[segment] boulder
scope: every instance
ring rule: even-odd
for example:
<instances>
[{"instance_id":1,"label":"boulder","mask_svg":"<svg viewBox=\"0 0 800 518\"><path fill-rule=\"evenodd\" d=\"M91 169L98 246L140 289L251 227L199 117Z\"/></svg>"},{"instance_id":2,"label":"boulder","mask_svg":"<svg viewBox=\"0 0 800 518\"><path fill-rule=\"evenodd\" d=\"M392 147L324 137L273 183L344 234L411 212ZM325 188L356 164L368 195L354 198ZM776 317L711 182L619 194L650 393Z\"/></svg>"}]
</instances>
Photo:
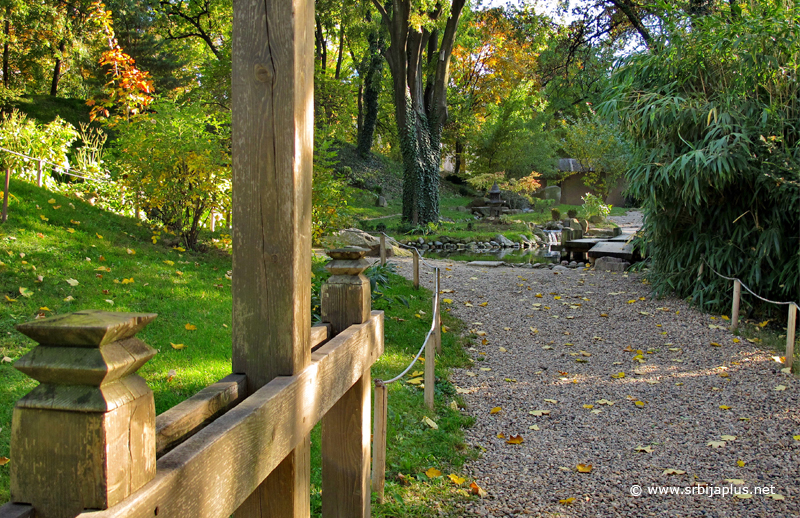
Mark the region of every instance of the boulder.
<instances>
[{"instance_id":1,"label":"boulder","mask_svg":"<svg viewBox=\"0 0 800 518\"><path fill-rule=\"evenodd\" d=\"M541 228L537 226L535 226L532 231L535 237L537 237L541 240L547 242L548 240L547 236L545 234Z\"/></svg>"},{"instance_id":2,"label":"boulder","mask_svg":"<svg viewBox=\"0 0 800 518\"><path fill-rule=\"evenodd\" d=\"M369 251L365 256L372 257L380 257L380 238L356 228L350 228L340 231L337 235L337 241L344 243L344 246L354 246L368 249ZM386 253L387 257L399 256L400 257L411 257L411 252L400 247L399 243L391 237L387 237L386 242Z\"/></svg>"},{"instance_id":3,"label":"boulder","mask_svg":"<svg viewBox=\"0 0 800 518\"><path fill-rule=\"evenodd\" d=\"M494 241L498 243L498 245L502 246L503 247L513 247L514 243L503 235L499 234L495 236Z\"/></svg>"},{"instance_id":4,"label":"boulder","mask_svg":"<svg viewBox=\"0 0 800 518\"><path fill-rule=\"evenodd\" d=\"M562 192L560 187L554 185L552 186L548 186L543 189L543 195L544 199L554 200L554 205L560 205L561 202Z\"/></svg>"},{"instance_id":5,"label":"boulder","mask_svg":"<svg viewBox=\"0 0 800 518\"><path fill-rule=\"evenodd\" d=\"M589 217L589 223L595 224L599 224L603 222L604 220L603 216L598 215L594 215Z\"/></svg>"},{"instance_id":6,"label":"boulder","mask_svg":"<svg viewBox=\"0 0 800 518\"><path fill-rule=\"evenodd\" d=\"M600 257L595 260L594 267L597 270L603 271L624 272L630 265L630 263L619 258L609 257Z\"/></svg>"},{"instance_id":7,"label":"boulder","mask_svg":"<svg viewBox=\"0 0 800 518\"><path fill-rule=\"evenodd\" d=\"M383 196L378 196L376 200L376 202L375 206L378 207L387 207L388 204L386 198Z\"/></svg>"},{"instance_id":8,"label":"boulder","mask_svg":"<svg viewBox=\"0 0 800 518\"><path fill-rule=\"evenodd\" d=\"M471 208L484 207L488 205L490 201L486 198L475 198L466 206L471 209Z\"/></svg>"},{"instance_id":9,"label":"boulder","mask_svg":"<svg viewBox=\"0 0 800 518\"><path fill-rule=\"evenodd\" d=\"M579 222L581 226L582 230L584 234L588 231L589 227L589 222L585 219L580 219Z\"/></svg>"}]
</instances>

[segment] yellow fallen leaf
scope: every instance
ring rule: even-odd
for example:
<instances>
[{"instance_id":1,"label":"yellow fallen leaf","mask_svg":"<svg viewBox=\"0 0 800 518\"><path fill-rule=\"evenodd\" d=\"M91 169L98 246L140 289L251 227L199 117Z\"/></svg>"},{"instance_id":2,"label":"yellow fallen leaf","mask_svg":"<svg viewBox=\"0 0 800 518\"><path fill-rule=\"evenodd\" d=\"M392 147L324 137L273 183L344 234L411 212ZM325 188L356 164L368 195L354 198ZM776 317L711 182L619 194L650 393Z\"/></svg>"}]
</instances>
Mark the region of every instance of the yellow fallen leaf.
<instances>
[{"instance_id":1,"label":"yellow fallen leaf","mask_svg":"<svg viewBox=\"0 0 800 518\"><path fill-rule=\"evenodd\" d=\"M766 497L775 500L785 500L785 498L783 495L775 493L771 493L771 494L766 495Z\"/></svg>"},{"instance_id":2,"label":"yellow fallen leaf","mask_svg":"<svg viewBox=\"0 0 800 518\"><path fill-rule=\"evenodd\" d=\"M470 485L470 490L471 494L479 496L480 498L484 498L489 494L474 482L473 481Z\"/></svg>"},{"instance_id":3,"label":"yellow fallen leaf","mask_svg":"<svg viewBox=\"0 0 800 518\"><path fill-rule=\"evenodd\" d=\"M748 499L752 498L752 494L746 493L739 493L735 495L734 494L735 498L742 499Z\"/></svg>"},{"instance_id":4,"label":"yellow fallen leaf","mask_svg":"<svg viewBox=\"0 0 800 518\"><path fill-rule=\"evenodd\" d=\"M70 295L62 300L65 302L70 302L75 299L74 298L74 297Z\"/></svg>"},{"instance_id":5,"label":"yellow fallen leaf","mask_svg":"<svg viewBox=\"0 0 800 518\"><path fill-rule=\"evenodd\" d=\"M554 300L560 300L561 298L561 296L554 296Z\"/></svg>"},{"instance_id":6,"label":"yellow fallen leaf","mask_svg":"<svg viewBox=\"0 0 800 518\"><path fill-rule=\"evenodd\" d=\"M56 200L52 198L48 200L48 203L51 204L55 204L56 202Z\"/></svg>"},{"instance_id":7,"label":"yellow fallen leaf","mask_svg":"<svg viewBox=\"0 0 800 518\"><path fill-rule=\"evenodd\" d=\"M737 460L736 464L740 467L744 467L746 463L742 460Z\"/></svg>"},{"instance_id":8,"label":"yellow fallen leaf","mask_svg":"<svg viewBox=\"0 0 800 518\"><path fill-rule=\"evenodd\" d=\"M7 457L3 457L0 457L0 466L3 466L9 463L10 459Z\"/></svg>"},{"instance_id":9,"label":"yellow fallen leaf","mask_svg":"<svg viewBox=\"0 0 800 518\"><path fill-rule=\"evenodd\" d=\"M12 303L17 301L17 299L10 298L8 295L5 295L5 297L6 301Z\"/></svg>"},{"instance_id":10,"label":"yellow fallen leaf","mask_svg":"<svg viewBox=\"0 0 800 518\"><path fill-rule=\"evenodd\" d=\"M448 304L452 304L454 300L446 298L442 300L443 303Z\"/></svg>"},{"instance_id":11,"label":"yellow fallen leaf","mask_svg":"<svg viewBox=\"0 0 800 518\"><path fill-rule=\"evenodd\" d=\"M645 403L641 401L636 401L634 402L635 406L640 407L644 407L645 405Z\"/></svg>"},{"instance_id":12,"label":"yellow fallen leaf","mask_svg":"<svg viewBox=\"0 0 800 518\"><path fill-rule=\"evenodd\" d=\"M129 249L126 249L127 254L131 255L135 255L136 254L135 250L134 250L127 248Z\"/></svg>"},{"instance_id":13,"label":"yellow fallen leaf","mask_svg":"<svg viewBox=\"0 0 800 518\"><path fill-rule=\"evenodd\" d=\"M710 345L716 347L721 347L722 345L716 342L710 342Z\"/></svg>"},{"instance_id":14,"label":"yellow fallen leaf","mask_svg":"<svg viewBox=\"0 0 800 518\"><path fill-rule=\"evenodd\" d=\"M742 479L724 479L724 480L727 484L738 485L744 485L745 481Z\"/></svg>"},{"instance_id":15,"label":"yellow fallen leaf","mask_svg":"<svg viewBox=\"0 0 800 518\"><path fill-rule=\"evenodd\" d=\"M179 252L185 252L185 249L182 247L173 247L173 250L175 250Z\"/></svg>"},{"instance_id":16,"label":"yellow fallen leaf","mask_svg":"<svg viewBox=\"0 0 800 518\"><path fill-rule=\"evenodd\" d=\"M416 377L418 378L409 379L407 382L408 384L417 385L421 384L423 381L423 377Z\"/></svg>"},{"instance_id":17,"label":"yellow fallen leaf","mask_svg":"<svg viewBox=\"0 0 800 518\"><path fill-rule=\"evenodd\" d=\"M436 478L442 475L441 471L433 467L432 467L425 471L426 476L431 479Z\"/></svg>"},{"instance_id":18,"label":"yellow fallen leaf","mask_svg":"<svg viewBox=\"0 0 800 518\"><path fill-rule=\"evenodd\" d=\"M724 315L723 314L720 318L723 320L728 321L731 319L728 316Z\"/></svg>"},{"instance_id":19,"label":"yellow fallen leaf","mask_svg":"<svg viewBox=\"0 0 800 518\"><path fill-rule=\"evenodd\" d=\"M103 239L103 236L98 233L96 233L96 237L99 239Z\"/></svg>"},{"instance_id":20,"label":"yellow fallen leaf","mask_svg":"<svg viewBox=\"0 0 800 518\"><path fill-rule=\"evenodd\" d=\"M593 468L594 467L590 464L586 465L587 464L578 464L576 467L577 471L581 473L591 473Z\"/></svg>"},{"instance_id":21,"label":"yellow fallen leaf","mask_svg":"<svg viewBox=\"0 0 800 518\"><path fill-rule=\"evenodd\" d=\"M684 470L672 469L666 469L661 473L664 475L682 475L686 473Z\"/></svg>"},{"instance_id":22,"label":"yellow fallen leaf","mask_svg":"<svg viewBox=\"0 0 800 518\"><path fill-rule=\"evenodd\" d=\"M503 347L499 347L499 352L508 352L506 351L508 350Z\"/></svg>"},{"instance_id":23,"label":"yellow fallen leaf","mask_svg":"<svg viewBox=\"0 0 800 518\"><path fill-rule=\"evenodd\" d=\"M70 223L74 225L80 225L80 221L70 220Z\"/></svg>"},{"instance_id":24,"label":"yellow fallen leaf","mask_svg":"<svg viewBox=\"0 0 800 518\"><path fill-rule=\"evenodd\" d=\"M609 316L605 313L602 313L598 316L607 318Z\"/></svg>"},{"instance_id":25,"label":"yellow fallen leaf","mask_svg":"<svg viewBox=\"0 0 800 518\"><path fill-rule=\"evenodd\" d=\"M502 408L498 406L499 407L495 407L490 410L490 414L495 414L499 413L502 409Z\"/></svg>"},{"instance_id":26,"label":"yellow fallen leaf","mask_svg":"<svg viewBox=\"0 0 800 518\"><path fill-rule=\"evenodd\" d=\"M590 404L584 404L583 407L585 409L590 409L594 408L594 405Z\"/></svg>"},{"instance_id":27,"label":"yellow fallen leaf","mask_svg":"<svg viewBox=\"0 0 800 518\"><path fill-rule=\"evenodd\" d=\"M506 444L510 444L515 445L521 444L524 440L522 436L520 435L512 435L506 442Z\"/></svg>"},{"instance_id":28,"label":"yellow fallen leaf","mask_svg":"<svg viewBox=\"0 0 800 518\"><path fill-rule=\"evenodd\" d=\"M727 442L723 441L709 441L706 446L709 446L713 448L720 448L725 446Z\"/></svg>"},{"instance_id":29,"label":"yellow fallen leaf","mask_svg":"<svg viewBox=\"0 0 800 518\"><path fill-rule=\"evenodd\" d=\"M733 343L740 343L740 340L737 338L733 338Z\"/></svg>"},{"instance_id":30,"label":"yellow fallen leaf","mask_svg":"<svg viewBox=\"0 0 800 518\"><path fill-rule=\"evenodd\" d=\"M185 329L191 331L193 331L197 329L197 328L195 325L188 323L185 325Z\"/></svg>"},{"instance_id":31,"label":"yellow fallen leaf","mask_svg":"<svg viewBox=\"0 0 800 518\"><path fill-rule=\"evenodd\" d=\"M175 263L173 261L169 260L164 260L163 262L169 266L173 266Z\"/></svg>"},{"instance_id":32,"label":"yellow fallen leaf","mask_svg":"<svg viewBox=\"0 0 800 518\"><path fill-rule=\"evenodd\" d=\"M555 404L559 403L558 402L557 400L553 399L544 399L544 402Z\"/></svg>"},{"instance_id":33,"label":"yellow fallen leaf","mask_svg":"<svg viewBox=\"0 0 800 518\"><path fill-rule=\"evenodd\" d=\"M52 311L52 310L45 306L39 308L40 311Z\"/></svg>"},{"instance_id":34,"label":"yellow fallen leaf","mask_svg":"<svg viewBox=\"0 0 800 518\"><path fill-rule=\"evenodd\" d=\"M774 388L775 391L785 391L787 387L783 385L779 385Z\"/></svg>"},{"instance_id":35,"label":"yellow fallen leaf","mask_svg":"<svg viewBox=\"0 0 800 518\"><path fill-rule=\"evenodd\" d=\"M731 409L731 407L727 405L721 405L718 407L722 410L727 410Z\"/></svg>"},{"instance_id":36,"label":"yellow fallen leaf","mask_svg":"<svg viewBox=\"0 0 800 518\"><path fill-rule=\"evenodd\" d=\"M611 376L611 377L616 379L620 379L625 377L625 373L623 372L619 372L619 373L612 375Z\"/></svg>"},{"instance_id":37,"label":"yellow fallen leaf","mask_svg":"<svg viewBox=\"0 0 800 518\"><path fill-rule=\"evenodd\" d=\"M73 233L76 231L72 228L68 228L65 230L69 233Z\"/></svg>"},{"instance_id":38,"label":"yellow fallen leaf","mask_svg":"<svg viewBox=\"0 0 800 518\"><path fill-rule=\"evenodd\" d=\"M487 333L485 331L479 330L474 332L476 333L475 334L482 337L487 336Z\"/></svg>"},{"instance_id":39,"label":"yellow fallen leaf","mask_svg":"<svg viewBox=\"0 0 800 518\"><path fill-rule=\"evenodd\" d=\"M170 343L170 344L173 349L180 350L187 348L187 346L181 343L181 344Z\"/></svg>"},{"instance_id":40,"label":"yellow fallen leaf","mask_svg":"<svg viewBox=\"0 0 800 518\"><path fill-rule=\"evenodd\" d=\"M530 411L529 414L538 417L545 415L549 415L551 411L547 410L533 410L535 411Z\"/></svg>"},{"instance_id":41,"label":"yellow fallen leaf","mask_svg":"<svg viewBox=\"0 0 800 518\"><path fill-rule=\"evenodd\" d=\"M652 446L637 446L635 449L636 452L640 452L651 453L652 451Z\"/></svg>"},{"instance_id":42,"label":"yellow fallen leaf","mask_svg":"<svg viewBox=\"0 0 800 518\"><path fill-rule=\"evenodd\" d=\"M570 497L568 498L559 500L559 504L564 505L566 506L571 504L576 500L575 497Z\"/></svg>"},{"instance_id":43,"label":"yellow fallen leaf","mask_svg":"<svg viewBox=\"0 0 800 518\"><path fill-rule=\"evenodd\" d=\"M454 474L452 474L448 475L448 477L454 484L459 485L463 484L464 483L466 479L458 476Z\"/></svg>"},{"instance_id":44,"label":"yellow fallen leaf","mask_svg":"<svg viewBox=\"0 0 800 518\"><path fill-rule=\"evenodd\" d=\"M486 307L488 304L488 302L484 302L479 304L478 305L482 307Z\"/></svg>"},{"instance_id":45,"label":"yellow fallen leaf","mask_svg":"<svg viewBox=\"0 0 800 518\"><path fill-rule=\"evenodd\" d=\"M124 279L120 282L123 284L130 284L135 282L133 277L128 279L122 278Z\"/></svg>"},{"instance_id":46,"label":"yellow fallen leaf","mask_svg":"<svg viewBox=\"0 0 800 518\"><path fill-rule=\"evenodd\" d=\"M431 428L435 430L438 430L439 428L438 424L434 421L426 416L424 416L422 422Z\"/></svg>"}]
</instances>

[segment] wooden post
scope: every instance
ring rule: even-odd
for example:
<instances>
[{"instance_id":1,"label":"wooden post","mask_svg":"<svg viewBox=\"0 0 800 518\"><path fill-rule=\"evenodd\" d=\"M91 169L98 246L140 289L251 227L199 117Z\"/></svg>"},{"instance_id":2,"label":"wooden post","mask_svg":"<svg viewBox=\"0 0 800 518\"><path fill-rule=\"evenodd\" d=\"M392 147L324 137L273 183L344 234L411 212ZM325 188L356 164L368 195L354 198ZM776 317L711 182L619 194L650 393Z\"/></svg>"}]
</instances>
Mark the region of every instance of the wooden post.
<instances>
[{"instance_id":1,"label":"wooden post","mask_svg":"<svg viewBox=\"0 0 800 518\"><path fill-rule=\"evenodd\" d=\"M40 344L16 362L14 367L42 383L15 404L11 433L11 493L13 502L33 504L37 516L49 518L72 518L85 509L106 509L120 502L155 477L156 467L155 407L152 392L136 371L155 355L156 351L133 336L155 318L156 314L117 313L82 311L18 325L17 329Z\"/></svg>"},{"instance_id":2,"label":"wooden post","mask_svg":"<svg viewBox=\"0 0 800 518\"><path fill-rule=\"evenodd\" d=\"M322 419L322 514L327 518L365 518L370 516L371 495L369 482L370 452L370 371L367 367L362 376ZM354 324L360 324L369 320L371 309L370 281L363 273L369 266L369 262L364 259L367 249L351 247L326 252L333 260L325 266L332 275L321 288L321 315L323 322L330 322L332 335L338 334Z\"/></svg>"},{"instance_id":3,"label":"wooden post","mask_svg":"<svg viewBox=\"0 0 800 518\"><path fill-rule=\"evenodd\" d=\"M5 223L7 220L10 182L11 170L10 168L6 168L5 180L4 185L4 194L2 208L2 214L0 217L0 222Z\"/></svg>"},{"instance_id":4,"label":"wooden post","mask_svg":"<svg viewBox=\"0 0 800 518\"><path fill-rule=\"evenodd\" d=\"M437 354L441 353L442 344L441 331L441 272L440 268L436 268L436 291L434 299L434 322L435 326L434 333L436 349Z\"/></svg>"},{"instance_id":5,"label":"wooden post","mask_svg":"<svg viewBox=\"0 0 800 518\"><path fill-rule=\"evenodd\" d=\"M736 330L738 327L739 312L740 308L741 290L741 283L738 279L734 279L734 287L732 307L731 318L731 331Z\"/></svg>"},{"instance_id":6,"label":"wooden post","mask_svg":"<svg viewBox=\"0 0 800 518\"><path fill-rule=\"evenodd\" d=\"M419 289L420 280L419 273L420 273L419 266L420 259L418 250L415 247L412 254L413 260L413 284L415 289Z\"/></svg>"},{"instance_id":7,"label":"wooden post","mask_svg":"<svg viewBox=\"0 0 800 518\"><path fill-rule=\"evenodd\" d=\"M797 307L792 303L790 303L788 311L787 334L787 340L785 360L786 367L790 368L790 373L793 368L794 345L795 341L796 320L797 316Z\"/></svg>"},{"instance_id":8,"label":"wooden post","mask_svg":"<svg viewBox=\"0 0 800 518\"><path fill-rule=\"evenodd\" d=\"M427 341L425 345L424 386L424 400L425 404L429 410L434 411L435 375L435 331Z\"/></svg>"},{"instance_id":9,"label":"wooden post","mask_svg":"<svg viewBox=\"0 0 800 518\"><path fill-rule=\"evenodd\" d=\"M377 502L380 504L384 503L385 469L386 461L387 433L387 418L388 396L387 388L380 380L376 380L374 392L374 414L372 470L372 491L376 493L377 497Z\"/></svg>"},{"instance_id":10,"label":"wooden post","mask_svg":"<svg viewBox=\"0 0 800 518\"><path fill-rule=\"evenodd\" d=\"M37 185L40 189L42 187L43 175L43 160L40 159L38 162L37 177Z\"/></svg>"},{"instance_id":11,"label":"wooden post","mask_svg":"<svg viewBox=\"0 0 800 518\"><path fill-rule=\"evenodd\" d=\"M385 235L381 234L380 239L380 263L383 267L386 263L386 240Z\"/></svg>"},{"instance_id":12,"label":"wooden post","mask_svg":"<svg viewBox=\"0 0 800 518\"><path fill-rule=\"evenodd\" d=\"M250 395L276 377L299 374L310 363L311 193L313 146L313 66L314 5L312 0L237 0L234 4L232 47L232 101L233 219L238 223L233 229L233 281L232 364L234 373L247 375L247 390ZM295 448L236 511L236 518L268 517L301 518L310 515L310 438L306 436L299 439Z\"/></svg>"}]
</instances>

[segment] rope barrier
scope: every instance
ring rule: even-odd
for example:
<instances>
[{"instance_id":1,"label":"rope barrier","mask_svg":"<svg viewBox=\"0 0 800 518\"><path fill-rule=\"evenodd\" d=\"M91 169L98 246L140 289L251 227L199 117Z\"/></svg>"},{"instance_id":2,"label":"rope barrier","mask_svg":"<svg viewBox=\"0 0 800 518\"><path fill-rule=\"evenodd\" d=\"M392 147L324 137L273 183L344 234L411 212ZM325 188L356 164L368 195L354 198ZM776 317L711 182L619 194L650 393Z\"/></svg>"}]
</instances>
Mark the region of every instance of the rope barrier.
<instances>
[{"instance_id":1,"label":"rope barrier","mask_svg":"<svg viewBox=\"0 0 800 518\"><path fill-rule=\"evenodd\" d=\"M431 264L424 260L423 256L423 252L422 252L417 248L413 246L403 244L395 240L400 247L406 249L415 250L418 256L423 263L430 268L435 269L439 268ZM384 231L380 233L387 238L392 239L392 237L387 235Z\"/></svg>"},{"instance_id":2,"label":"rope barrier","mask_svg":"<svg viewBox=\"0 0 800 518\"><path fill-rule=\"evenodd\" d=\"M43 158L35 158L0 146L0 150L26 159L38 162L46 163L59 168L63 169L66 167L62 164L59 164ZM66 171L63 171L58 174L63 174L74 177L92 181L106 181L102 179L83 176ZM90 174L79 169L69 167L69 171L74 170L87 175Z\"/></svg>"},{"instance_id":3,"label":"rope barrier","mask_svg":"<svg viewBox=\"0 0 800 518\"><path fill-rule=\"evenodd\" d=\"M753 291L745 284L738 278L730 277L723 275L717 271L703 258L703 263L714 273L720 277L727 280L734 281L738 281L741 285L743 287L754 296L759 299L765 302L780 305L793 305L799 309L800 309L800 305L798 303L791 301L773 301L762 297Z\"/></svg>"}]
</instances>

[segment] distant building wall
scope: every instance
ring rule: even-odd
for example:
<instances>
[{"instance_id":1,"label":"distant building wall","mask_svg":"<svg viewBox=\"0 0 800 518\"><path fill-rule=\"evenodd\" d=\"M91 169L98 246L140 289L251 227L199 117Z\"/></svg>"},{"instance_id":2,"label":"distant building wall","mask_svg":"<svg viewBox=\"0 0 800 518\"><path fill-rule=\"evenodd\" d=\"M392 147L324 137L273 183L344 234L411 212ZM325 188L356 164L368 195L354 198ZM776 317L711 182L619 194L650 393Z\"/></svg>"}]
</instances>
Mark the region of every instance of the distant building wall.
<instances>
[{"instance_id":1,"label":"distant building wall","mask_svg":"<svg viewBox=\"0 0 800 518\"><path fill-rule=\"evenodd\" d=\"M569 205L583 205L582 197L587 193L598 194L593 190L586 186L584 182L585 173L578 160L572 159L559 159L559 169L563 172L575 172L557 184L562 188L561 203ZM617 206L625 206L625 198L622 193L627 186L624 177L618 180L616 185L605 199L605 203Z\"/></svg>"}]
</instances>

